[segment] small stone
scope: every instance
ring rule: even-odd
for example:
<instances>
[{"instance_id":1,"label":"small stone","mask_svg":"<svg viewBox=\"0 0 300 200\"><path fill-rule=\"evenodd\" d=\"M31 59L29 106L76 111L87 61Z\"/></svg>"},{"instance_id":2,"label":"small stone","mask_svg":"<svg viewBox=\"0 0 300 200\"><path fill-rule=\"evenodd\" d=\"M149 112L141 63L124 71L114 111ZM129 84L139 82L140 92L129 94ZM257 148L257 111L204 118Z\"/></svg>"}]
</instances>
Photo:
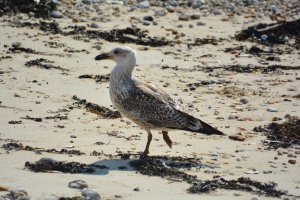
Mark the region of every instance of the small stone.
<instances>
[{"instance_id":1,"label":"small stone","mask_svg":"<svg viewBox=\"0 0 300 200\"><path fill-rule=\"evenodd\" d=\"M52 11L50 15L51 17L56 18L61 18L62 16L62 14L58 11Z\"/></svg>"},{"instance_id":2,"label":"small stone","mask_svg":"<svg viewBox=\"0 0 300 200\"><path fill-rule=\"evenodd\" d=\"M166 9L167 11L172 13L176 11L175 10L173 6L169 5L166 7Z\"/></svg>"},{"instance_id":3,"label":"small stone","mask_svg":"<svg viewBox=\"0 0 300 200\"><path fill-rule=\"evenodd\" d=\"M244 136L235 134L236 135L231 135L230 134L229 139L240 141L242 141L246 140L246 136L245 138Z\"/></svg>"},{"instance_id":4,"label":"small stone","mask_svg":"<svg viewBox=\"0 0 300 200\"><path fill-rule=\"evenodd\" d=\"M185 15L186 14L182 14L180 15L179 16L179 20L184 21L188 21L189 20L189 16Z\"/></svg>"},{"instance_id":5,"label":"small stone","mask_svg":"<svg viewBox=\"0 0 300 200\"><path fill-rule=\"evenodd\" d=\"M254 196L250 199L253 200L259 200L261 199L257 196Z\"/></svg>"},{"instance_id":6,"label":"small stone","mask_svg":"<svg viewBox=\"0 0 300 200\"><path fill-rule=\"evenodd\" d=\"M237 119L238 117L236 115L230 114L228 117L228 119Z\"/></svg>"},{"instance_id":7,"label":"small stone","mask_svg":"<svg viewBox=\"0 0 300 200\"><path fill-rule=\"evenodd\" d=\"M269 174L269 170L263 170L263 174Z\"/></svg>"},{"instance_id":8,"label":"small stone","mask_svg":"<svg viewBox=\"0 0 300 200\"><path fill-rule=\"evenodd\" d=\"M242 104L247 104L249 102L248 99L244 98L241 98L240 101Z\"/></svg>"},{"instance_id":9,"label":"small stone","mask_svg":"<svg viewBox=\"0 0 300 200\"><path fill-rule=\"evenodd\" d=\"M278 150L277 151L277 155L283 155L282 151Z\"/></svg>"},{"instance_id":10,"label":"small stone","mask_svg":"<svg viewBox=\"0 0 300 200\"><path fill-rule=\"evenodd\" d=\"M145 16L144 15L143 20L149 21L153 21L154 20L152 16Z\"/></svg>"},{"instance_id":11,"label":"small stone","mask_svg":"<svg viewBox=\"0 0 300 200\"><path fill-rule=\"evenodd\" d=\"M278 112L278 109L276 108L270 107L266 109L268 110L266 111L271 112Z\"/></svg>"},{"instance_id":12,"label":"small stone","mask_svg":"<svg viewBox=\"0 0 300 200\"><path fill-rule=\"evenodd\" d=\"M72 188L81 189L88 188L88 183L87 185L86 181L78 180L73 181L69 182L69 183L68 187Z\"/></svg>"},{"instance_id":13,"label":"small stone","mask_svg":"<svg viewBox=\"0 0 300 200\"><path fill-rule=\"evenodd\" d=\"M90 26L90 27L95 28L99 28L99 25L97 23L93 22L92 22Z\"/></svg>"},{"instance_id":14,"label":"small stone","mask_svg":"<svg viewBox=\"0 0 300 200\"><path fill-rule=\"evenodd\" d=\"M145 22L144 20L143 25L148 26L150 25L150 23L146 21Z\"/></svg>"},{"instance_id":15,"label":"small stone","mask_svg":"<svg viewBox=\"0 0 300 200\"><path fill-rule=\"evenodd\" d=\"M193 28L193 24L189 24L189 28Z\"/></svg>"},{"instance_id":16,"label":"small stone","mask_svg":"<svg viewBox=\"0 0 300 200\"><path fill-rule=\"evenodd\" d=\"M12 198L13 199L27 200L31 199L28 197L28 195L27 191L26 191L22 189L14 189L10 191L10 195Z\"/></svg>"},{"instance_id":17,"label":"small stone","mask_svg":"<svg viewBox=\"0 0 300 200\"><path fill-rule=\"evenodd\" d=\"M264 34L262 36L261 34L261 39L264 40L264 41L268 39L268 36Z\"/></svg>"},{"instance_id":18,"label":"small stone","mask_svg":"<svg viewBox=\"0 0 300 200\"><path fill-rule=\"evenodd\" d=\"M191 19L200 19L200 13L196 13L192 15L191 14Z\"/></svg>"},{"instance_id":19,"label":"small stone","mask_svg":"<svg viewBox=\"0 0 300 200\"><path fill-rule=\"evenodd\" d=\"M292 164L296 164L296 160L292 159L291 159L287 161L289 162L288 163Z\"/></svg>"},{"instance_id":20,"label":"small stone","mask_svg":"<svg viewBox=\"0 0 300 200\"><path fill-rule=\"evenodd\" d=\"M38 98L40 99L38 99L34 102L37 104L41 104L42 103L42 99Z\"/></svg>"},{"instance_id":21,"label":"small stone","mask_svg":"<svg viewBox=\"0 0 300 200\"><path fill-rule=\"evenodd\" d=\"M86 198L84 199L98 200L102 199L101 198L99 194L94 190L89 189L85 188L81 191L81 195L84 197Z\"/></svg>"},{"instance_id":22,"label":"small stone","mask_svg":"<svg viewBox=\"0 0 300 200\"><path fill-rule=\"evenodd\" d=\"M149 2L147 1L142 1L144 2L140 2L139 7L139 8L144 9L151 7L150 6Z\"/></svg>"},{"instance_id":23,"label":"small stone","mask_svg":"<svg viewBox=\"0 0 300 200\"><path fill-rule=\"evenodd\" d=\"M202 26L206 25L206 23L201 21L199 21L195 24L198 26Z\"/></svg>"},{"instance_id":24,"label":"small stone","mask_svg":"<svg viewBox=\"0 0 300 200\"><path fill-rule=\"evenodd\" d=\"M274 160L278 160L278 156L277 158L275 155Z\"/></svg>"},{"instance_id":25,"label":"small stone","mask_svg":"<svg viewBox=\"0 0 300 200\"><path fill-rule=\"evenodd\" d=\"M71 135L70 138L77 138L77 136L75 135Z\"/></svg>"},{"instance_id":26,"label":"small stone","mask_svg":"<svg viewBox=\"0 0 300 200\"><path fill-rule=\"evenodd\" d=\"M287 157L293 157L295 155L291 154L288 154Z\"/></svg>"}]
</instances>

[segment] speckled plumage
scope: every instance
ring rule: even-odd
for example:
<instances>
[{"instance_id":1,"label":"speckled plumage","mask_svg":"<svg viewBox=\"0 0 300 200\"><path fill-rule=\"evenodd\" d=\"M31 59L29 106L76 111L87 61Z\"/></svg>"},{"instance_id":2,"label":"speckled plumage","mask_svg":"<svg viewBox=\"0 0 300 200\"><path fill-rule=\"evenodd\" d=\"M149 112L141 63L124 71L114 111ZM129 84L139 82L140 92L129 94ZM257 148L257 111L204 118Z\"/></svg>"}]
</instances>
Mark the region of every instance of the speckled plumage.
<instances>
[{"instance_id":1,"label":"speckled plumage","mask_svg":"<svg viewBox=\"0 0 300 200\"><path fill-rule=\"evenodd\" d=\"M122 115L128 118L147 131L149 135L148 138L148 142L144 154L148 154L149 147L152 137L150 130L162 130L165 142L171 147L172 143L168 135L168 131L172 129L178 129L199 132L210 134L215 134L222 135L223 133L213 128L209 125L194 117L189 115L186 113L179 110L179 107L173 99L164 91L156 87L143 82L133 76L132 73L136 63L136 52L132 49L128 47L117 47L110 51L109 53L100 55L95 58L96 60L109 59L115 60L116 64L110 75L109 91L111 100L116 109L119 110ZM150 143L149 140L150 135L151 136Z\"/></svg>"}]
</instances>

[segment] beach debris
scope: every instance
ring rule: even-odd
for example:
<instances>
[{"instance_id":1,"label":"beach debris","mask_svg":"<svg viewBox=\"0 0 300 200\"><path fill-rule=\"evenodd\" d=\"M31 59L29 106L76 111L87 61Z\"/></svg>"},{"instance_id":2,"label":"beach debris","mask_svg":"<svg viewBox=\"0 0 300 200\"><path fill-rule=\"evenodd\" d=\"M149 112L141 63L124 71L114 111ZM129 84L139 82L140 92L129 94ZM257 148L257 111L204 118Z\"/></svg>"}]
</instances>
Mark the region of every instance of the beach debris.
<instances>
[{"instance_id":1,"label":"beach debris","mask_svg":"<svg viewBox=\"0 0 300 200\"><path fill-rule=\"evenodd\" d=\"M266 111L271 112L278 112L278 109L273 107L270 107L266 109L268 110Z\"/></svg>"},{"instance_id":2,"label":"beach debris","mask_svg":"<svg viewBox=\"0 0 300 200\"><path fill-rule=\"evenodd\" d=\"M33 66L37 66L44 69L51 69L51 68L60 70L65 71L70 71L67 69L65 69L59 66L55 66L51 64L55 62L53 61L52 61L42 58L38 58L38 59L27 61L25 64L25 66L29 67Z\"/></svg>"},{"instance_id":3,"label":"beach debris","mask_svg":"<svg viewBox=\"0 0 300 200\"><path fill-rule=\"evenodd\" d=\"M114 111L108 108L101 106L98 105L93 103L88 102L87 100L78 98L75 94L72 98L76 102L73 104L80 106L84 106L87 110L91 112L99 115L105 118L116 119L116 118L120 118L121 116L119 111Z\"/></svg>"},{"instance_id":4,"label":"beach debris","mask_svg":"<svg viewBox=\"0 0 300 200\"><path fill-rule=\"evenodd\" d=\"M28 146L23 146L23 144L21 143L10 142L10 143L3 144L2 147L4 149L7 151L15 150L18 151L22 150L27 151L33 151L37 153L47 152L48 153L64 154L75 155L83 155L84 153L78 150L72 150L62 149L59 151L55 149L47 149L34 147Z\"/></svg>"},{"instance_id":5,"label":"beach debris","mask_svg":"<svg viewBox=\"0 0 300 200\"><path fill-rule=\"evenodd\" d=\"M88 188L88 183L87 185L86 181L82 180L76 180L69 182L68 187L72 188L81 189Z\"/></svg>"},{"instance_id":6,"label":"beach debris","mask_svg":"<svg viewBox=\"0 0 300 200\"><path fill-rule=\"evenodd\" d=\"M8 187L2 186L0 184L0 191L10 191L10 189Z\"/></svg>"},{"instance_id":7,"label":"beach debris","mask_svg":"<svg viewBox=\"0 0 300 200\"><path fill-rule=\"evenodd\" d=\"M108 82L109 82L110 76L110 74L102 75L91 75L85 74L87 75L81 75L77 78L82 79L93 79L97 82L95 83Z\"/></svg>"},{"instance_id":8,"label":"beach debris","mask_svg":"<svg viewBox=\"0 0 300 200\"><path fill-rule=\"evenodd\" d=\"M30 0L29 1L17 0L12 1L2 0L0 3L1 10L3 13L1 14L10 15L17 14L21 12L22 13L26 13L31 15L36 18L40 18L46 19L50 17L50 13L55 10L57 9L57 5L55 1L49 0L38 1Z\"/></svg>"},{"instance_id":9,"label":"beach debris","mask_svg":"<svg viewBox=\"0 0 300 200\"><path fill-rule=\"evenodd\" d=\"M289 158L288 163L292 164L296 164L296 160L294 159L290 159Z\"/></svg>"},{"instance_id":10,"label":"beach debris","mask_svg":"<svg viewBox=\"0 0 300 200\"><path fill-rule=\"evenodd\" d=\"M27 115L25 116L27 117L21 117L21 119L32 120L36 122L42 122L42 118L37 118L31 117Z\"/></svg>"},{"instance_id":11,"label":"beach debris","mask_svg":"<svg viewBox=\"0 0 300 200\"><path fill-rule=\"evenodd\" d=\"M284 122L280 124L273 122L267 125L263 126L264 127L260 126L254 128L253 131L260 132L261 132L266 136L269 141L270 142L264 142L263 144L269 147L268 148L268 149L272 149L285 148L291 147L294 145L300 145L300 119L296 116L291 116L291 118ZM279 155L282 153L278 153Z\"/></svg>"},{"instance_id":12,"label":"beach debris","mask_svg":"<svg viewBox=\"0 0 300 200\"><path fill-rule=\"evenodd\" d=\"M251 26L246 29L235 35L235 37L238 41L251 39L255 37L271 44L285 44L288 40L284 38L286 37L293 38L297 38L299 35L299 31L297 31L300 26L300 19L295 19L297 20L289 21L280 21L276 23L267 24L265 23L261 23L257 25Z\"/></svg>"},{"instance_id":13,"label":"beach debris","mask_svg":"<svg viewBox=\"0 0 300 200\"><path fill-rule=\"evenodd\" d=\"M229 139L240 141L242 141L246 140L246 137L238 134L233 134L235 135L231 135L230 134Z\"/></svg>"},{"instance_id":14,"label":"beach debris","mask_svg":"<svg viewBox=\"0 0 300 200\"><path fill-rule=\"evenodd\" d=\"M22 121L20 120L12 120L7 123L9 124L22 124Z\"/></svg>"},{"instance_id":15,"label":"beach debris","mask_svg":"<svg viewBox=\"0 0 300 200\"><path fill-rule=\"evenodd\" d=\"M101 198L99 193L98 193L94 190L89 189L85 188L81 191L81 195L86 199L95 200L100 200Z\"/></svg>"},{"instance_id":16,"label":"beach debris","mask_svg":"<svg viewBox=\"0 0 300 200\"><path fill-rule=\"evenodd\" d=\"M8 195L8 197L10 197L12 199L29 200L31 198L28 195L27 191L23 189L12 189Z\"/></svg>"}]
</instances>

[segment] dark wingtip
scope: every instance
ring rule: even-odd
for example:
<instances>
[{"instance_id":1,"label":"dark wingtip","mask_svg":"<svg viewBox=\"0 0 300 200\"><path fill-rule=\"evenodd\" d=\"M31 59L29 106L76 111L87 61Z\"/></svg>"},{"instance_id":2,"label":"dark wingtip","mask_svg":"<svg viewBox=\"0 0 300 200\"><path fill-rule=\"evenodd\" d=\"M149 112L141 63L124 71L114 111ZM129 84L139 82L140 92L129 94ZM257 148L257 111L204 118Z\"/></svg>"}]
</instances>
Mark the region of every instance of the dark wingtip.
<instances>
[{"instance_id":1,"label":"dark wingtip","mask_svg":"<svg viewBox=\"0 0 300 200\"><path fill-rule=\"evenodd\" d=\"M109 59L112 57L107 53L103 54L101 54L96 56L95 59L96 60L100 60Z\"/></svg>"}]
</instances>

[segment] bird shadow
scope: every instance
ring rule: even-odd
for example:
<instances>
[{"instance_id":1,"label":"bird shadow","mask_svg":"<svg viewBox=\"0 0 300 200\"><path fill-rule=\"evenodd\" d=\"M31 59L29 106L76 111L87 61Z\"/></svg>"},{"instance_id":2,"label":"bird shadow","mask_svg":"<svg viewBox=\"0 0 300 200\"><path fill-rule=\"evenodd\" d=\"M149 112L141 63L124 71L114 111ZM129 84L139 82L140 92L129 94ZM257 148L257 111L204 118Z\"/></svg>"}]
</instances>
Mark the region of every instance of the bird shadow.
<instances>
[{"instance_id":1,"label":"bird shadow","mask_svg":"<svg viewBox=\"0 0 300 200\"><path fill-rule=\"evenodd\" d=\"M107 159L99 160L95 162L90 165L93 169L93 172L91 173L85 173L83 174L100 175L108 175L110 171L135 171L133 167L131 167L129 163L129 162L134 159L124 159L118 158L120 159Z\"/></svg>"},{"instance_id":2,"label":"bird shadow","mask_svg":"<svg viewBox=\"0 0 300 200\"><path fill-rule=\"evenodd\" d=\"M197 171L204 168L211 168L209 169L221 168L218 166L211 165L200 163L202 161L184 157L179 157L157 156L141 157L134 155L135 156L129 155L125 155L125 157L111 159L107 159L99 160L91 164L90 166L92 169L91 171L83 174L102 175L108 175L112 171L140 171L141 168L146 168L151 166L151 170L162 170L160 169L169 170L189 170L193 168Z\"/></svg>"}]
</instances>

